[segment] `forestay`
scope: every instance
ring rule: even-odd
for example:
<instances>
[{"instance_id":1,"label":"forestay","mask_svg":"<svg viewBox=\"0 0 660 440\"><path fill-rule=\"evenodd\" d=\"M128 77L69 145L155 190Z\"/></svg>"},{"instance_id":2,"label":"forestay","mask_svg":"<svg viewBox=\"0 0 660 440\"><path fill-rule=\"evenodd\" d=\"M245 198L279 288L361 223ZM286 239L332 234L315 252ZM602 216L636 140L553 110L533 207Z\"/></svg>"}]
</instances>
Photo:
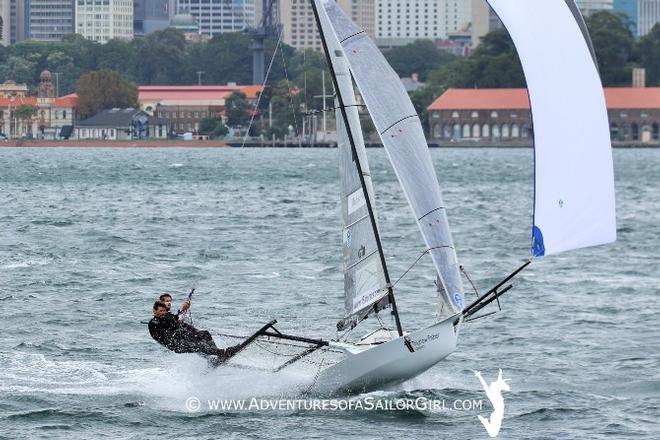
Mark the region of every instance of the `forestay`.
<instances>
[{"instance_id":1,"label":"forestay","mask_svg":"<svg viewBox=\"0 0 660 440\"><path fill-rule=\"evenodd\" d=\"M380 136L396 174L413 211L442 283L440 308L441 316L461 311L463 305L463 290L455 251L433 164L418 116L398 76L389 65L380 51L361 29L354 24L332 0L320 0L323 6L319 11L320 16L326 14L339 40L351 72Z\"/></svg>"},{"instance_id":2,"label":"forestay","mask_svg":"<svg viewBox=\"0 0 660 440\"><path fill-rule=\"evenodd\" d=\"M520 58L527 82L533 121L535 156L535 185L532 251L536 257L578 248L607 243L616 240L615 201L611 144L605 99L597 68L588 41L588 35L572 11L572 0L488 0L512 37Z\"/></svg>"},{"instance_id":3,"label":"forestay","mask_svg":"<svg viewBox=\"0 0 660 440\"><path fill-rule=\"evenodd\" d=\"M389 304L388 283L384 262L379 253L376 235L369 214L364 191L342 114L337 101L336 113L340 167L342 221L343 221L343 261L346 318L337 325L340 330L353 325L367 315L369 311L381 309ZM327 22L327 17L320 16L326 42L339 89L337 93L341 95L354 143L356 153L374 216L375 216L374 193L368 163L351 76L336 35Z\"/></svg>"}]
</instances>

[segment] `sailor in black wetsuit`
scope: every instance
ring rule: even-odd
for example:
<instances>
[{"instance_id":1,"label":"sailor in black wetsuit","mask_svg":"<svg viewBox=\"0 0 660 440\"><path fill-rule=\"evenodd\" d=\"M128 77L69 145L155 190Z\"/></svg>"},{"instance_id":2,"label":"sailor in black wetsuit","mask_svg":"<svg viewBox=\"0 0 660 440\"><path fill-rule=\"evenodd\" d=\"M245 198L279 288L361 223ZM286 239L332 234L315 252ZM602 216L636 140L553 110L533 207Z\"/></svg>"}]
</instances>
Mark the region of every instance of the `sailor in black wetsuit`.
<instances>
[{"instance_id":1,"label":"sailor in black wetsuit","mask_svg":"<svg viewBox=\"0 0 660 440\"><path fill-rule=\"evenodd\" d=\"M204 330L198 330L194 327L182 321L175 315L168 312L168 308L166 302L159 300L154 303L153 312L154 316L149 323L148 326L152 338L167 348L177 353L199 353L216 356L223 358L231 357L237 350L238 346L229 347L226 349L221 349L216 346L210 333ZM187 302L183 308L186 311L189 307L189 302Z\"/></svg>"}]
</instances>

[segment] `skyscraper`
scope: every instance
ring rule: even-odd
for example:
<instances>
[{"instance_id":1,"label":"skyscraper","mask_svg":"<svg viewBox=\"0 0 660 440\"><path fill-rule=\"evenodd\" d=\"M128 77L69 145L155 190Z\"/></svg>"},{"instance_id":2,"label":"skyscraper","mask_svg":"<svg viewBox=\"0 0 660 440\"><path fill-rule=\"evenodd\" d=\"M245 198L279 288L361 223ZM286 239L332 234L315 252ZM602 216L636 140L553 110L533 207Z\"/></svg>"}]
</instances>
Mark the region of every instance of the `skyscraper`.
<instances>
[{"instance_id":1,"label":"skyscraper","mask_svg":"<svg viewBox=\"0 0 660 440\"><path fill-rule=\"evenodd\" d=\"M10 0L0 0L0 44L6 46L10 44L11 40L11 9Z\"/></svg>"},{"instance_id":2,"label":"skyscraper","mask_svg":"<svg viewBox=\"0 0 660 440\"><path fill-rule=\"evenodd\" d=\"M76 32L91 40L104 43L111 39L122 39L129 40L133 38L133 0L76 0L75 14Z\"/></svg>"},{"instance_id":3,"label":"skyscraper","mask_svg":"<svg viewBox=\"0 0 660 440\"><path fill-rule=\"evenodd\" d=\"M16 0L17 7L23 7L25 19L24 38L29 39L43 41L58 41L68 34L74 33L74 0L26 0L24 1Z\"/></svg>"},{"instance_id":4,"label":"skyscraper","mask_svg":"<svg viewBox=\"0 0 660 440\"><path fill-rule=\"evenodd\" d=\"M638 0L638 18L637 16L638 34L640 37L648 34L653 27L660 22L660 0Z\"/></svg>"},{"instance_id":5,"label":"skyscraper","mask_svg":"<svg viewBox=\"0 0 660 440\"><path fill-rule=\"evenodd\" d=\"M376 0L377 28L376 32L379 43L392 44L396 45L409 43L417 39L446 39L448 34L469 29L472 18L471 14L472 2L463 0Z\"/></svg>"},{"instance_id":6,"label":"skyscraper","mask_svg":"<svg viewBox=\"0 0 660 440\"><path fill-rule=\"evenodd\" d=\"M164 29L168 27L171 19L174 15L175 5L175 0L133 0L134 8L134 36L142 36L158 30Z\"/></svg>"},{"instance_id":7,"label":"skyscraper","mask_svg":"<svg viewBox=\"0 0 660 440\"><path fill-rule=\"evenodd\" d=\"M587 16L595 12L603 10L613 10L613 0L576 0L576 2L581 11L583 15Z\"/></svg>"},{"instance_id":8,"label":"skyscraper","mask_svg":"<svg viewBox=\"0 0 660 440\"><path fill-rule=\"evenodd\" d=\"M254 26L255 14L254 0L178 0L177 13L189 14L193 16L199 25L200 32L212 36L219 34L229 32L236 32L244 30L249 27Z\"/></svg>"}]
</instances>

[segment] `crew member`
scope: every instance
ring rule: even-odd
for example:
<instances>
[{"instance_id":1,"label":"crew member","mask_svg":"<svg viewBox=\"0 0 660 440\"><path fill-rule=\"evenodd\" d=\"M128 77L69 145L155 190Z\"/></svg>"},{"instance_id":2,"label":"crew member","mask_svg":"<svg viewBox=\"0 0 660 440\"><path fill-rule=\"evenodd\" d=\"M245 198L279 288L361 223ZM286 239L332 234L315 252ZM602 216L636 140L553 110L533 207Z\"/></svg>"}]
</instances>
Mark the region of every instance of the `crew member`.
<instances>
[{"instance_id":1,"label":"crew member","mask_svg":"<svg viewBox=\"0 0 660 440\"><path fill-rule=\"evenodd\" d=\"M221 358L229 358L238 351L239 345L230 347L223 349L218 348L212 338L211 334L205 330L198 330L191 325L179 320L175 315L168 312L167 302L158 300L154 303L153 310L153 316L148 325L149 331L153 339L170 350L179 353L200 353L208 355L217 356ZM186 310L190 307L187 301L188 306Z\"/></svg>"}]
</instances>

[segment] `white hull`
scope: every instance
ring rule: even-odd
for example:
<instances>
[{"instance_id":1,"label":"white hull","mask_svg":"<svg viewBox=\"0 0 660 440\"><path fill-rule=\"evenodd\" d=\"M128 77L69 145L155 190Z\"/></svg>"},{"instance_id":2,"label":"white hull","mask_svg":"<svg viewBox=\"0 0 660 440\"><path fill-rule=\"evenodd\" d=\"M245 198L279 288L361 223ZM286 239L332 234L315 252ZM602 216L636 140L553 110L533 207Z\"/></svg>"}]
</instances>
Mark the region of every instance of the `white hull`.
<instances>
[{"instance_id":1,"label":"white hull","mask_svg":"<svg viewBox=\"0 0 660 440\"><path fill-rule=\"evenodd\" d=\"M454 316L428 327L381 344L365 345L336 346L345 350L346 358L321 372L311 392L324 394L357 393L368 391L385 386L400 383L412 378L427 370L450 354L455 350L460 326L453 324L457 317ZM407 338L414 351L410 350L405 343Z\"/></svg>"}]
</instances>

